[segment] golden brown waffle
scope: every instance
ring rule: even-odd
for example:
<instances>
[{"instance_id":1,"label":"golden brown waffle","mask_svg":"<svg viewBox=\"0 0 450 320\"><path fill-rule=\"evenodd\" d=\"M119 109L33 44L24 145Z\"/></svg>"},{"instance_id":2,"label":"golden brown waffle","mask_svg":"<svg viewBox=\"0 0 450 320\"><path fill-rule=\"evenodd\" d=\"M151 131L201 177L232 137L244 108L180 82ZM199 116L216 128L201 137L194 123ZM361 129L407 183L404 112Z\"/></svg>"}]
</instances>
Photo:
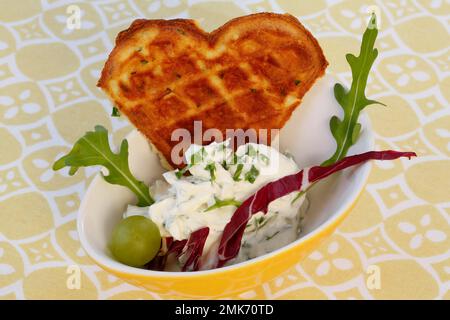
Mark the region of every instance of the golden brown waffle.
<instances>
[{"instance_id":1,"label":"golden brown waffle","mask_svg":"<svg viewBox=\"0 0 450 320\"><path fill-rule=\"evenodd\" d=\"M170 157L171 149L178 141L171 141L171 133L179 127L193 131L193 120L202 120L203 129L216 128L225 133L225 129L278 129L282 128L304 95L318 78L323 75L328 64L316 39L293 16L269 13L260 13L233 19L215 31L208 33L200 29L194 21L182 19L170 20L137 20L126 30L119 33L116 44L107 61L98 84L110 97L117 107L152 143L171 165L175 166Z\"/></svg>"}]
</instances>

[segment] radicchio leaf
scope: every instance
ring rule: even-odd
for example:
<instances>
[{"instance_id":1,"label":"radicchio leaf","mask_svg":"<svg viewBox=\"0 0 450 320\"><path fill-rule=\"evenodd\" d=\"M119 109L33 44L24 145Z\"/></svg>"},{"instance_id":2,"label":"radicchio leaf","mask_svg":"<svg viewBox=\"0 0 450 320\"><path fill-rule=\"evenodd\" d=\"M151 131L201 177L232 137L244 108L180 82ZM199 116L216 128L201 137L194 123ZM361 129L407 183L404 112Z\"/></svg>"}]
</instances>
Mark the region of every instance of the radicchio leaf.
<instances>
[{"instance_id":1,"label":"radicchio leaf","mask_svg":"<svg viewBox=\"0 0 450 320\"><path fill-rule=\"evenodd\" d=\"M146 265L147 269L155 270L159 270L161 271L165 269L167 259L171 254L175 254L177 258L181 258L183 261L182 271L195 271L199 269L199 261L202 255L204 246L209 233L209 227L204 227L191 233L189 239L179 240L174 240L173 237L164 237L162 240L162 245L159 254L150 262Z\"/></svg>"},{"instance_id":2,"label":"radicchio leaf","mask_svg":"<svg viewBox=\"0 0 450 320\"><path fill-rule=\"evenodd\" d=\"M186 244L188 240L187 239L181 240L173 240L173 239L171 236L170 239L172 239L172 241L167 253L168 255L172 253L176 254L177 257L181 255L182 251Z\"/></svg>"},{"instance_id":3,"label":"radicchio leaf","mask_svg":"<svg viewBox=\"0 0 450 320\"><path fill-rule=\"evenodd\" d=\"M180 256L184 262L182 267L182 271L194 271L199 270L199 260L202 255L204 246L209 233L209 227L204 227L193 232L192 232L184 248L183 252Z\"/></svg>"},{"instance_id":4,"label":"radicchio leaf","mask_svg":"<svg viewBox=\"0 0 450 320\"><path fill-rule=\"evenodd\" d=\"M154 270L163 271L166 266L167 259L170 254L174 254L178 257L181 253L187 242L187 239L183 240L174 240L173 237L162 237L162 243L160 251L156 257L149 262L146 266L147 269Z\"/></svg>"},{"instance_id":5,"label":"radicchio leaf","mask_svg":"<svg viewBox=\"0 0 450 320\"><path fill-rule=\"evenodd\" d=\"M236 210L231 219L225 227L222 236L218 250L218 258L217 267L221 267L228 261L236 257L240 250L241 242L246 226L252 215L258 212L266 213L268 209L268 205L273 201L292 192L305 190L310 184L325 178L330 175L336 172L355 165L360 164L369 160L393 160L402 157L406 157L410 158L417 155L413 152L401 152L389 150L385 151L372 151L347 157L329 166L317 166L302 170L295 174L289 175L267 184L261 188L254 194L245 200L241 206Z\"/></svg>"}]
</instances>

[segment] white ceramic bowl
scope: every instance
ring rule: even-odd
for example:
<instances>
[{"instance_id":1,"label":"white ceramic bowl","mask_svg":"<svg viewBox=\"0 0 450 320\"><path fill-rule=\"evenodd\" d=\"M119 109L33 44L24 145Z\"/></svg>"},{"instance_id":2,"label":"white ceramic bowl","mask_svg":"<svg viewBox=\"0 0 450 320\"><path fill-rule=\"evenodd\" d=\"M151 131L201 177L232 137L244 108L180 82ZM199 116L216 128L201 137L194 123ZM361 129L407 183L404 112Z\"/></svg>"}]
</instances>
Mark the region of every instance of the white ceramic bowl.
<instances>
[{"instance_id":1,"label":"white ceramic bowl","mask_svg":"<svg viewBox=\"0 0 450 320\"><path fill-rule=\"evenodd\" d=\"M119 221L126 206L134 201L133 193L122 187L108 184L99 175L94 178L82 202L78 216L78 230L81 243L86 252L98 265L130 282L161 294L172 294L194 298L230 297L249 289L273 278L296 263L319 244L328 235L333 231L353 205L364 187L370 171L370 164L368 163L334 175L321 182L309 192L310 206L301 238L294 242L269 254L238 264L214 270L184 273L180 272L162 272L139 269L123 265L112 258L107 248L113 228ZM329 120L333 114L342 117L343 113L333 94L333 87L336 81L332 76L328 75L318 81L306 95L301 105L294 113L280 134L279 145L281 151L289 150L300 167L316 165L327 159L334 152L335 144L329 128ZM145 138L138 131L134 131L127 137L129 144L129 158L131 170L138 178L148 183L160 177L163 172L157 157L151 150ZM373 149L373 138L367 117L363 115L360 120L363 130L358 142L350 149L349 154L361 153Z\"/></svg>"}]
</instances>

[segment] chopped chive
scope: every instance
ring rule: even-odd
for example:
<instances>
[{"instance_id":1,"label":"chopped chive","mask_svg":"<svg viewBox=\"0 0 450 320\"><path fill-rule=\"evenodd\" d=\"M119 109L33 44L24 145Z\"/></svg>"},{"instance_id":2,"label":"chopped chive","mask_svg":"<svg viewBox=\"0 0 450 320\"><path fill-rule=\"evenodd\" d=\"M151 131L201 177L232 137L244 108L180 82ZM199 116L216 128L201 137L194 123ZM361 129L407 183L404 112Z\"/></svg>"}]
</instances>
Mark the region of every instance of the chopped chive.
<instances>
[{"instance_id":1,"label":"chopped chive","mask_svg":"<svg viewBox=\"0 0 450 320\"><path fill-rule=\"evenodd\" d=\"M233 180L235 181L239 181L241 180L240 177L243 167L243 164L241 163L239 164L238 164L235 172L233 176Z\"/></svg>"},{"instance_id":2,"label":"chopped chive","mask_svg":"<svg viewBox=\"0 0 450 320\"><path fill-rule=\"evenodd\" d=\"M248 145L247 148L246 154L250 157L255 157L258 153L258 152L252 145Z\"/></svg>"},{"instance_id":3,"label":"chopped chive","mask_svg":"<svg viewBox=\"0 0 450 320\"><path fill-rule=\"evenodd\" d=\"M233 161L232 159L233 163L231 164L237 164L238 160L238 155L237 157L236 153L233 153Z\"/></svg>"},{"instance_id":4,"label":"chopped chive","mask_svg":"<svg viewBox=\"0 0 450 320\"><path fill-rule=\"evenodd\" d=\"M263 216L256 218L255 221L256 225L259 226L263 223L261 222L265 222L263 221L265 220Z\"/></svg>"},{"instance_id":5,"label":"chopped chive","mask_svg":"<svg viewBox=\"0 0 450 320\"><path fill-rule=\"evenodd\" d=\"M275 233L270 236L266 236L266 240L270 240L278 234L279 234L280 231L276 231Z\"/></svg>"},{"instance_id":6,"label":"chopped chive","mask_svg":"<svg viewBox=\"0 0 450 320\"><path fill-rule=\"evenodd\" d=\"M221 162L223 163L221 164L224 169L227 170L229 169L227 168L229 168L226 160L225 159Z\"/></svg>"},{"instance_id":7,"label":"chopped chive","mask_svg":"<svg viewBox=\"0 0 450 320\"><path fill-rule=\"evenodd\" d=\"M266 216L262 216L258 218L257 218L254 220L255 230L258 230L265 226L266 224L274 218L275 217L271 216L268 218L264 217Z\"/></svg>"},{"instance_id":8,"label":"chopped chive","mask_svg":"<svg viewBox=\"0 0 450 320\"><path fill-rule=\"evenodd\" d=\"M298 192L298 193L295 198L291 201L291 204L293 204L302 196L307 192L305 190L303 191Z\"/></svg>"},{"instance_id":9,"label":"chopped chive","mask_svg":"<svg viewBox=\"0 0 450 320\"><path fill-rule=\"evenodd\" d=\"M301 82L301 80L296 79L294 82L296 86L300 84Z\"/></svg>"},{"instance_id":10,"label":"chopped chive","mask_svg":"<svg viewBox=\"0 0 450 320\"><path fill-rule=\"evenodd\" d=\"M112 109L112 111L111 116L114 117L120 117L120 112L117 107L114 106Z\"/></svg>"},{"instance_id":11,"label":"chopped chive","mask_svg":"<svg viewBox=\"0 0 450 320\"><path fill-rule=\"evenodd\" d=\"M269 156L268 158L265 154L259 153L258 152L258 156L265 165L269 165L270 161Z\"/></svg>"},{"instance_id":12,"label":"chopped chive","mask_svg":"<svg viewBox=\"0 0 450 320\"><path fill-rule=\"evenodd\" d=\"M214 163L210 163L205 166L205 170L208 170L210 174L211 178L212 183L216 178L215 174L216 168Z\"/></svg>"},{"instance_id":13,"label":"chopped chive","mask_svg":"<svg viewBox=\"0 0 450 320\"><path fill-rule=\"evenodd\" d=\"M148 62L149 61L144 59L140 61L142 65L143 64L144 65L148 63Z\"/></svg>"},{"instance_id":14,"label":"chopped chive","mask_svg":"<svg viewBox=\"0 0 450 320\"><path fill-rule=\"evenodd\" d=\"M191 166L190 165L186 165L185 167L180 170L176 171L175 174L178 179L180 179L187 171L188 170L189 170Z\"/></svg>"},{"instance_id":15,"label":"chopped chive","mask_svg":"<svg viewBox=\"0 0 450 320\"><path fill-rule=\"evenodd\" d=\"M214 205L211 206L206 209L205 210L204 212L210 211L216 209L226 206L234 206L239 207L241 204L242 203L238 201L233 198L221 200L216 197L213 198L215 198L215 202Z\"/></svg>"},{"instance_id":16,"label":"chopped chive","mask_svg":"<svg viewBox=\"0 0 450 320\"><path fill-rule=\"evenodd\" d=\"M245 175L245 180L251 183L254 183L256 179L259 174L259 171L253 164L251 168Z\"/></svg>"},{"instance_id":17,"label":"chopped chive","mask_svg":"<svg viewBox=\"0 0 450 320\"><path fill-rule=\"evenodd\" d=\"M190 161L191 166L197 164L201 162L207 154L205 149L203 146L200 150L191 155L191 163Z\"/></svg>"}]
</instances>

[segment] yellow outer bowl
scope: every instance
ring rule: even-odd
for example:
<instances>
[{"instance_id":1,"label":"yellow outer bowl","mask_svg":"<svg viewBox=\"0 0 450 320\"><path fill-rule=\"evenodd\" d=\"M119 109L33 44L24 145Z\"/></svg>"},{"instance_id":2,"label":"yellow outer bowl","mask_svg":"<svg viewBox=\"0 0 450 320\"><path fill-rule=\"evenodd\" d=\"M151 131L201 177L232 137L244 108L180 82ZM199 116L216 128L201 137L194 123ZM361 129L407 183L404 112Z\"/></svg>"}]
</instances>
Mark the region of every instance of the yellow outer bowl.
<instances>
[{"instance_id":1,"label":"yellow outer bowl","mask_svg":"<svg viewBox=\"0 0 450 320\"><path fill-rule=\"evenodd\" d=\"M355 199L341 214L337 216L319 231L311 236L303 239L294 245L277 252L266 259L255 259L241 265L237 268L228 268L216 269L211 272L189 273L189 277L179 277L175 276L169 277L151 274L145 275L123 272L106 266L92 256L91 257L100 267L130 283L147 289L153 292L169 298L192 298L199 299L239 298L240 294L252 289L256 286L273 279L297 264L316 248L328 237L334 232L337 227L348 215L354 207L364 189L363 187ZM257 290L254 299L264 299L263 290Z\"/></svg>"}]
</instances>

